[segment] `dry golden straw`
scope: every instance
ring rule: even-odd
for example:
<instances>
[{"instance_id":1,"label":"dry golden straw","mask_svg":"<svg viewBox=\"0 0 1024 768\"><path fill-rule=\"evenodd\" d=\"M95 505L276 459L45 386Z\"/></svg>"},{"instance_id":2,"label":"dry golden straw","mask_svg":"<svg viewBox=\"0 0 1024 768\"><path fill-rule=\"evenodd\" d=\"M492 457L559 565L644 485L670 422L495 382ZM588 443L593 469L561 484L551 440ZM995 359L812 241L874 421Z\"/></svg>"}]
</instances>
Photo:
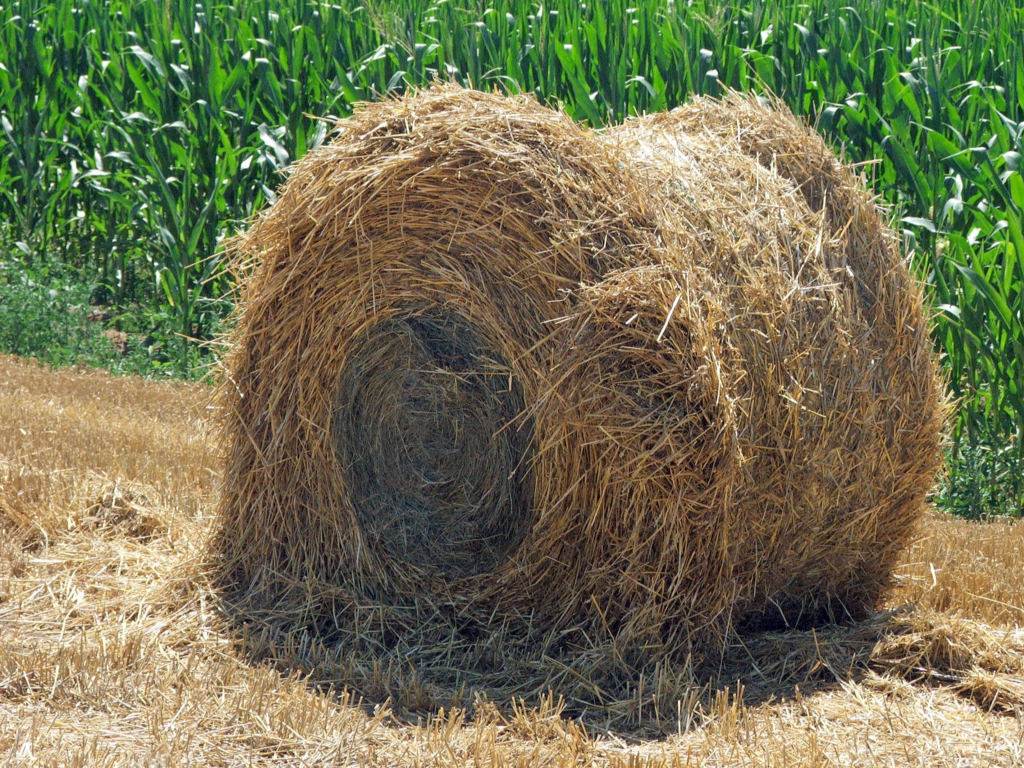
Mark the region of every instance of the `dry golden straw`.
<instances>
[{"instance_id":1,"label":"dry golden straw","mask_svg":"<svg viewBox=\"0 0 1024 768\"><path fill-rule=\"evenodd\" d=\"M416 665L497 664L494 651L566 657L602 647L623 658L718 658L734 629L863 616L871 610L920 514L939 462L939 435L944 409L920 294L864 185L815 134L781 107L738 96L692 104L596 133L527 98L509 98L446 86L363 108L340 125L335 140L299 161L277 200L234 245L245 277L223 396L228 453L216 549L227 594L248 617L307 627L347 648L399 650Z\"/></svg>"}]
</instances>

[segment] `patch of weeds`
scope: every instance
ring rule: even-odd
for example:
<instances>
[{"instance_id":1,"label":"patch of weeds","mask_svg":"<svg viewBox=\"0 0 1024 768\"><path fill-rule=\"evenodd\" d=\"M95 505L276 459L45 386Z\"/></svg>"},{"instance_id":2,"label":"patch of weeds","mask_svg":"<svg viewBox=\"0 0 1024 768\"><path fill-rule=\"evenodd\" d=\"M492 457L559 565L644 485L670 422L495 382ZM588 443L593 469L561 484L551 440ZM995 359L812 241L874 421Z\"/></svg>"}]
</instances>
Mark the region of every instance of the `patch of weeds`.
<instances>
[{"instance_id":1,"label":"patch of weeds","mask_svg":"<svg viewBox=\"0 0 1024 768\"><path fill-rule=\"evenodd\" d=\"M1014 444L1001 444L992 439L961 444L958 450L951 450L947 455L947 473L934 499L939 508L961 518L983 520L999 517L1020 518L1024 515L1024 462Z\"/></svg>"},{"instance_id":2,"label":"patch of weeds","mask_svg":"<svg viewBox=\"0 0 1024 768\"><path fill-rule=\"evenodd\" d=\"M150 377L201 378L208 372L212 358L210 351L172 331L172 319L159 312L133 307L122 308L93 304L92 299L100 293L95 286L81 280L75 271L58 264L31 267L22 258L0 253L0 352L35 358L52 365L83 365L103 368L115 373L134 374Z\"/></svg>"}]
</instances>

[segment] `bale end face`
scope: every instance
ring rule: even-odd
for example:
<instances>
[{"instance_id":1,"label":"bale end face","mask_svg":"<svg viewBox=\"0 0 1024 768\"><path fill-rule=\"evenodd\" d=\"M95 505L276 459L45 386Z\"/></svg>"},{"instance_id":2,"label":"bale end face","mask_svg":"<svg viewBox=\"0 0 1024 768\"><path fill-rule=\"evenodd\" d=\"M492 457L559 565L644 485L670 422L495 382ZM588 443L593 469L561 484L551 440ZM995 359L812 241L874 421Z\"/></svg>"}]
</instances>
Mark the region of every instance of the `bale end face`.
<instances>
[{"instance_id":1,"label":"bale end face","mask_svg":"<svg viewBox=\"0 0 1024 768\"><path fill-rule=\"evenodd\" d=\"M532 502L531 427L524 414L523 393L505 361L485 344L482 334L464 318L435 308L374 325L353 342L342 371L332 423L334 450L361 535L369 547L383 556L454 579L493 571L522 541L530 527Z\"/></svg>"}]
</instances>

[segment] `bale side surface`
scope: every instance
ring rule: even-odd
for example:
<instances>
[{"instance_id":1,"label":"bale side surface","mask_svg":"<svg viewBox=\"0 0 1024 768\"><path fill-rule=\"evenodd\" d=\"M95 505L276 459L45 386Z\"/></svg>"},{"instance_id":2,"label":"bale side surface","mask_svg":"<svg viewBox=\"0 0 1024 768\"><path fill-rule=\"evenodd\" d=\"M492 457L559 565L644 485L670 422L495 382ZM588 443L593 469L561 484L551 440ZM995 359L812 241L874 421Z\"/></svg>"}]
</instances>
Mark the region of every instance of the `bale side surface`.
<instances>
[{"instance_id":1,"label":"bale side surface","mask_svg":"<svg viewBox=\"0 0 1024 768\"><path fill-rule=\"evenodd\" d=\"M751 624L783 624L866 616L887 584L898 553L909 540L939 466L938 444L945 408L929 340L921 290L901 258L895 236L884 223L863 182L837 158L818 135L781 107L734 95L723 101L699 99L670 113L639 119L612 131L610 137L637 148L632 154L645 158L673 158L668 169L659 159L654 174L668 177L667 226L693 220L694 200L709 200L711 226L742 234L733 249L742 257L720 259L710 265L734 319L725 333L744 376L733 393L746 417L739 450L745 458L743 480L736 486L732 503L748 533L733 540L728 559L739 589L735 615ZM755 229L783 220L791 231L776 234L777 244L766 246L766 234ZM760 168L742 174L732 160L738 153L756 160ZM791 206L784 217L751 215ZM695 167L697 173L679 174L678 167ZM775 177L773 186L764 181L762 170Z\"/></svg>"}]
</instances>

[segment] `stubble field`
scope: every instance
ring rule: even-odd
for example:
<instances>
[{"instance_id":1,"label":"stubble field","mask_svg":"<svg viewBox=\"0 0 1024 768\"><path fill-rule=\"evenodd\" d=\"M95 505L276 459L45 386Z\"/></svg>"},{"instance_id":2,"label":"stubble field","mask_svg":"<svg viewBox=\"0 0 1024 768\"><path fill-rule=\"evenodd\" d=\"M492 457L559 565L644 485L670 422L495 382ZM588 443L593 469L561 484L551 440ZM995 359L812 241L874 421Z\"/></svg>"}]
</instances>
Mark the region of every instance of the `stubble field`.
<instances>
[{"instance_id":1,"label":"stubble field","mask_svg":"<svg viewBox=\"0 0 1024 768\"><path fill-rule=\"evenodd\" d=\"M303 662L308 648L280 648L272 659L258 658L223 614L210 583L206 543L212 532L219 466L210 388L69 370L51 371L13 357L0 357L0 759L4 765L447 765L970 766L1024 765L1024 572L1024 524L976 523L930 516L900 566L884 612L861 625L749 635L715 679L670 702L641 688L635 692L630 728L608 729L600 712L584 711L556 690L530 700L505 701L469 690L465 708L396 688L387 671L347 663L333 676Z\"/></svg>"}]
</instances>

